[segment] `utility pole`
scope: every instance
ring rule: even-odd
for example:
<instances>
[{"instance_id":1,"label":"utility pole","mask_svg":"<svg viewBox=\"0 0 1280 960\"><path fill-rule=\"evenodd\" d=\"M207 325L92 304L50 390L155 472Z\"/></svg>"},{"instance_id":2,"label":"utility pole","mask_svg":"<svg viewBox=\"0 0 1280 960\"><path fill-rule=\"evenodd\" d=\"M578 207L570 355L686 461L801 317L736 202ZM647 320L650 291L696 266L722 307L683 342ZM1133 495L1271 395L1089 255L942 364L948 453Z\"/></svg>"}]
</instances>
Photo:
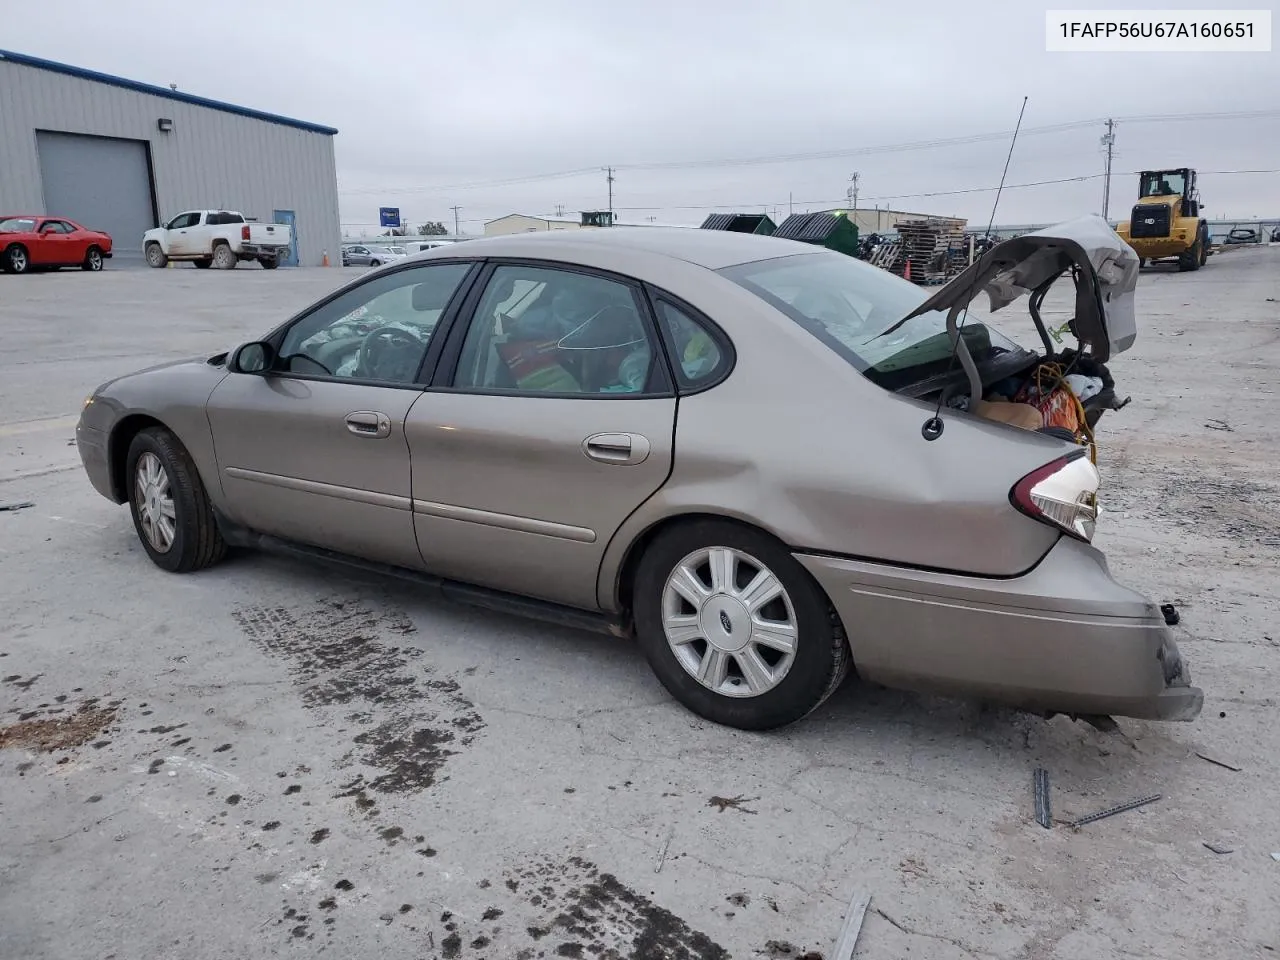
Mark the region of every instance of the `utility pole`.
<instances>
[{"instance_id":1,"label":"utility pole","mask_svg":"<svg viewBox=\"0 0 1280 960\"><path fill-rule=\"evenodd\" d=\"M461 207L456 205L451 207L454 215L455 225L455 237L459 235L459 220L458 215Z\"/></svg>"},{"instance_id":2,"label":"utility pole","mask_svg":"<svg viewBox=\"0 0 1280 960\"><path fill-rule=\"evenodd\" d=\"M789 191L789 198L788 202L789 216L794 214L793 193Z\"/></svg>"},{"instance_id":3,"label":"utility pole","mask_svg":"<svg viewBox=\"0 0 1280 960\"><path fill-rule=\"evenodd\" d=\"M564 216L563 211L563 204L556 204L555 214L558 219Z\"/></svg>"},{"instance_id":4,"label":"utility pole","mask_svg":"<svg viewBox=\"0 0 1280 960\"><path fill-rule=\"evenodd\" d=\"M613 185L615 178L613 174L613 168L609 166L603 169L607 172L608 198L609 224L611 227L613 223Z\"/></svg>"},{"instance_id":5,"label":"utility pole","mask_svg":"<svg viewBox=\"0 0 1280 960\"><path fill-rule=\"evenodd\" d=\"M1106 149L1103 204L1103 219L1108 220L1111 183L1111 177L1115 138L1114 128L1117 123L1109 117L1106 121L1107 132L1101 139L1101 143Z\"/></svg>"},{"instance_id":6,"label":"utility pole","mask_svg":"<svg viewBox=\"0 0 1280 960\"><path fill-rule=\"evenodd\" d=\"M851 178L851 185L847 191L847 195L850 207L854 215L855 223L856 219L858 192L858 188L859 172L854 172Z\"/></svg>"}]
</instances>

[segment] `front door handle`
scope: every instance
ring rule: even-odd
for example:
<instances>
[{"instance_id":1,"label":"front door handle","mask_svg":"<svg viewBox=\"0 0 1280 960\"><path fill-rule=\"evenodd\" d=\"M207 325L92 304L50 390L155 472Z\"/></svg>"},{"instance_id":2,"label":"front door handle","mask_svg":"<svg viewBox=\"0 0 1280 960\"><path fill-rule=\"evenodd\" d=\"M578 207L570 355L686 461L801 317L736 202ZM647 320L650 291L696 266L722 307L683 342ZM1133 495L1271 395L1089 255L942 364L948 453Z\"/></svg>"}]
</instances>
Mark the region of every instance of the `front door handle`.
<instances>
[{"instance_id":1,"label":"front door handle","mask_svg":"<svg viewBox=\"0 0 1280 960\"><path fill-rule=\"evenodd\" d=\"M649 456L651 446L647 438L636 434L620 433L600 433L588 437L583 443L583 449L586 456L599 462L623 465L632 465L641 463Z\"/></svg>"},{"instance_id":2,"label":"front door handle","mask_svg":"<svg viewBox=\"0 0 1280 960\"><path fill-rule=\"evenodd\" d=\"M352 434L365 438L381 439L390 436L391 430L391 420L386 414L369 411L359 411L348 414L345 420L347 428Z\"/></svg>"}]
</instances>

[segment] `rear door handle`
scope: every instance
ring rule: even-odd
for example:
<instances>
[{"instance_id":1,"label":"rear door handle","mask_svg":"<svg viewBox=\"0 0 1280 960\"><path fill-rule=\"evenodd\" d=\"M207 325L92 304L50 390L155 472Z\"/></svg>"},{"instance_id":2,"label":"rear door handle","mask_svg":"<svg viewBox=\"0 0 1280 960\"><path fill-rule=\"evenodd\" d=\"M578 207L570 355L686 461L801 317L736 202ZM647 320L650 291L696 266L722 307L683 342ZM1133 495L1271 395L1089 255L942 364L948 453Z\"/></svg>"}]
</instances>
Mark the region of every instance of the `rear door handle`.
<instances>
[{"instance_id":1,"label":"rear door handle","mask_svg":"<svg viewBox=\"0 0 1280 960\"><path fill-rule=\"evenodd\" d=\"M632 465L641 463L647 458L652 448L647 438L636 434L618 433L600 433L588 437L583 443L583 449L586 456L599 462L623 465Z\"/></svg>"},{"instance_id":2,"label":"rear door handle","mask_svg":"<svg viewBox=\"0 0 1280 960\"><path fill-rule=\"evenodd\" d=\"M365 438L379 439L389 437L392 429L390 419L386 414L369 411L359 411L348 414L345 420L347 428L352 434Z\"/></svg>"}]
</instances>

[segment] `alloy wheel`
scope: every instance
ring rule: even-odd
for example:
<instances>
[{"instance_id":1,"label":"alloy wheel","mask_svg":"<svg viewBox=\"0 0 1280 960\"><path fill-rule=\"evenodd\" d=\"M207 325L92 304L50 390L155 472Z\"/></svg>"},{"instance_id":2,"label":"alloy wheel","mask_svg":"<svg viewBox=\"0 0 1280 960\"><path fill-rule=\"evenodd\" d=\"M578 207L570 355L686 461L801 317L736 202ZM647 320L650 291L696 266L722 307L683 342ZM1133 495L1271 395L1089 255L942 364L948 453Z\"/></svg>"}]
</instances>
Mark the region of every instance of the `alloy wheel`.
<instances>
[{"instance_id":1,"label":"alloy wheel","mask_svg":"<svg viewBox=\"0 0 1280 960\"><path fill-rule=\"evenodd\" d=\"M172 548L176 535L176 507L173 497L168 474L159 458L150 451L141 454L137 462L135 477L135 498L143 533L151 547L159 553L166 553Z\"/></svg>"},{"instance_id":2,"label":"alloy wheel","mask_svg":"<svg viewBox=\"0 0 1280 960\"><path fill-rule=\"evenodd\" d=\"M103 265L103 261L102 254L96 250L91 250L88 255L88 263L91 271L98 271L102 269Z\"/></svg>"},{"instance_id":3,"label":"alloy wheel","mask_svg":"<svg viewBox=\"0 0 1280 960\"><path fill-rule=\"evenodd\" d=\"M21 273L26 271L29 262L26 252L21 249L14 249L9 252L10 266L15 273Z\"/></svg>"},{"instance_id":4,"label":"alloy wheel","mask_svg":"<svg viewBox=\"0 0 1280 960\"><path fill-rule=\"evenodd\" d=\"M719 695L734 697L757 697L778 687L794 663L798 639L798 622L791 599L778 577L760 561L743 551L715 545L692 552L678 563L667 578L662 595L662 623L669 647L684 670L701 684Z\"/></svg>"}]
</instances>

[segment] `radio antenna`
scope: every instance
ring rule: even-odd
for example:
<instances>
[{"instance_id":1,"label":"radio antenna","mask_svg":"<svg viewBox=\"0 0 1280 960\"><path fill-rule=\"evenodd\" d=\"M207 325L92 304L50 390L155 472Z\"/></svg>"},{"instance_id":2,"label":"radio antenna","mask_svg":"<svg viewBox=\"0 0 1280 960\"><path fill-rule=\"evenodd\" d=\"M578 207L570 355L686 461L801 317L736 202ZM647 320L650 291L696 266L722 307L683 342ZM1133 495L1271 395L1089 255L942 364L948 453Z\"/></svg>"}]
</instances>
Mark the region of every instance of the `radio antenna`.
<instances>
[{"instance_id":1,"label":"radio antenna","mask_svg":"<svg viewBox=\"0 0 1280 960\"><path fill-rule=\"evenodd\" d=\"M990 239L999 202L1006 180L1014 148L1019 134L1028 98L1024 96L1010 144L1000 182L998 186L987 228L984 235L984 241ZM944 382L953 369L962 341L963 330L968 314L968 306L976 292L977 284L982 271L975 271L971 287L965 300L965 306L957 327L947 368L943 376ZM922 425L922 434L926 440L935 440L942 434L944 427L940 414L945 390L940 392L934 414Z\"/></svg>"}]
</instances>

